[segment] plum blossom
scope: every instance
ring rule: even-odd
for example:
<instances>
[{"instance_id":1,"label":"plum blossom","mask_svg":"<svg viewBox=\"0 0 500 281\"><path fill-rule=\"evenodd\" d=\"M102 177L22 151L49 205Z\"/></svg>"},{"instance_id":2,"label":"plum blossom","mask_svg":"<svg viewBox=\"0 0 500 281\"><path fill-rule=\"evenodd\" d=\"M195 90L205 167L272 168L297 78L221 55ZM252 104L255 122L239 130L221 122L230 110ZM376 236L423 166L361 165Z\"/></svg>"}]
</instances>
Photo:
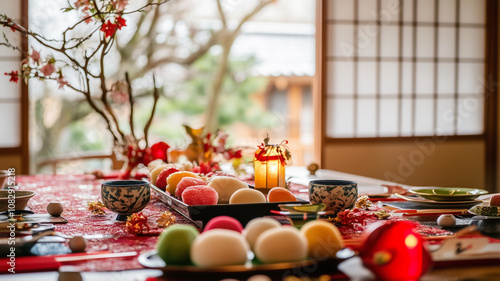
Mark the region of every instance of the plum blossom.
<instances>
[{"instance_id":1,"label":"plum blossom","mask_svg":"<svg viewBox=\"0 0 500 281\"><path fill-rule=\"evenodd\" d=\"M6 75L10 76L10 80L8 81L13 82L17 83L19 79L18 71L12 71L9 73L3 73Z\"/></svg>"},{"instance_id":2,"label":"plum blossom","mask_svg":"<svg viewBox=\"0 0 500 281\"><path fill-rule=\"evenodd\" d=\"M122 12L125 8L127 4L128 6L128 0L116 0L112 2L113 7L114 7L117 12Z\"/></svg>"},{"instance_id":3,"label":"plum blossom","mask_svg":"<svg viewBox=\"0 0 500 281\"><path fill-rule=\"evenodd\" d=\"M41 61L40 53L33 48L35 47L32 47L32 53L29 57L38 65L42 62Z\"/></svg>"},{"instance_id":4,"label":"plum blossom","mask_svg":"<svg viewBox=\"0 0 500 281\"><path fill-rule=\"evenodd\" d=\"M54 64L49 61L46 65L43 66L40 70L44 76L49 76L53 73L55 72L55 68Z\"/></svg>"},{"instance_id":5,"label":"plum blossom","mask_svg":"<svg viewBox=\"0 0 500 281\"><path fill-rule=\"evenodd\" d=\"M59 85L58 89L62 89L65 85L68 85L68 82L64 79L65 78L61 76L56 79L58 80L56 80Z\"/></svg>"}]
</instances>

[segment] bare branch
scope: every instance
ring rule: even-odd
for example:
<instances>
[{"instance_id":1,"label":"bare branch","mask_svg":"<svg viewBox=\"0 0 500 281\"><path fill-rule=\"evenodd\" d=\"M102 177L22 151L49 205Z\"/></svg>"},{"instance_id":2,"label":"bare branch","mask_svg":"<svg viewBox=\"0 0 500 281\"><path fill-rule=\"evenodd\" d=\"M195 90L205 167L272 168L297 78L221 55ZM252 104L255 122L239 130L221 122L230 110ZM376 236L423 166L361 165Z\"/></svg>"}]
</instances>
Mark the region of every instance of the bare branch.
<instances>
[{"instance_id":1,"label":"bare branch","mask_svg":"<svg viewBox=\"0 0 500 281\"><path fill-rule=\"evenodd\" d=\"M227 23L225 15L223 10L222 5L220 0L217 0L217 7L220 18L222 23L223 29L227 28Z\"/></svg>"},{"instance_id":2,"label":"bare branch","mask_svg":"<svg viewBox=\"0 0 500 281\"><path fill-rule=\"evenodd\" d=\"M128 73L127 71L125 74L125 79L127 83L128 88L128 92L130 107L130 114L129 119L131 134L135 140L137 139L135 135L134 126L134 102L131 84Z\"/></svg>"},{"instance_id":3,"label":"bare branch","mask_svg":"<svg viewBox=\"0 0 500 281\"><path fill-rule=\"evenodd\" d=\"M159 97L159 93L156 84L155 76L153 74L153 82L154 90L153 94L154 100L153 106L150 117L145 126L144 131L144 136L146 147L148 147L148 134L149 128L151 124L154 117L155 112L157 104Z\"/></svg>"}]
</instances>

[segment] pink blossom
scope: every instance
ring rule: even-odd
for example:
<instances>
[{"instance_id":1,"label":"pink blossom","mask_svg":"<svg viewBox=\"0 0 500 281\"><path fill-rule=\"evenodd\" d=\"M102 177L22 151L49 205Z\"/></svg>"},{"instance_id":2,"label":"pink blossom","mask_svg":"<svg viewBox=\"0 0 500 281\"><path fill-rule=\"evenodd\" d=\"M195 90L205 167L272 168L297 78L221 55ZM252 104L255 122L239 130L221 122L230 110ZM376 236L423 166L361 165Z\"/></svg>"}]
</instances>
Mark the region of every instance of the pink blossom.
<instances>
[{"instance_id":1,"label":"pink blossom","mask_svg":"<svg viewBox=\"0 0 500 281\"><path fill-rule=\"evenodd\" d=\"M40 70L44 76L49 76L53 73L55 72L55 67L52 63L48 62L47 64L43 66Z\"/></svg>"},{"instance_id":2,"label":"pink blossom","mask_svg":"<svg viewBox=\"0 0 500 281\"><path fill-rule=\"evenodd\" d=\"M58 77L60 78L56 78L58 79L56 80L59 85L59 89L61 89L66 85L68 85L68 82L63 78L65 77Z\"/></svg>"},{"instance_id":3,"label":"pink blossom","mask_svg":"<svg viewBox=\"0 0 500 281\"><path fill-rule=\"evenodd\" d=\"M87 6L89 5L89 1L87 0L78 0L74 2L74 4L76 8L77 9L78 9L82 6Z\"/></svg>"},{"instance_id":4,"label":"pink blossom","mask_svg":"<svg viewBox=\"0 0 500 281\"><path fill-rule=\"evenodd\" d=\"M118 12L122 12L125 8L127 4L128 6L128 0L114 0L112 4L116 10Z\"/></svg>"},{"instance_id":5,"label":"pink blossom","mask_svg":"<svg viewBox=\"0 0 500 281\"><path fill-rule=\"evenodd\" d=\"M32 47L32 55L31 53L30 57L37 65L41 63L41 60L40 53L37 51Z\"/></svg>"}]
</instances>

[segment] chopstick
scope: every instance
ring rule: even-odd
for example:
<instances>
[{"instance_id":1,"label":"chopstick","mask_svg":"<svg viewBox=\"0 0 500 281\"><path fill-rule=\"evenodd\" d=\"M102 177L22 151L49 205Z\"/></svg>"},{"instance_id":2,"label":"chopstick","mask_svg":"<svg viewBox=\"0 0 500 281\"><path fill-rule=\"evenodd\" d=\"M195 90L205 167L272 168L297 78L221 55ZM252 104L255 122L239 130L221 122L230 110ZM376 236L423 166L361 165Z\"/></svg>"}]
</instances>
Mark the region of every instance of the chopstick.
<instances>
[{"instance_id":1,"label":"chopstick","mask_svg":"<svg viewBox=\"0 0 500 281\"><path fill-rule=\"evenodd\" d=\"M468 213L468 209L434 209L414 210L405 210L401 209L401 210L394 211L394 213L402 213L403 216L429 216L445 214L459 215L463 215L467 213Z\"/></svg>"},{"instance_id":2,"label":"chopstick","mask_svg":"<svg viewBox=\"0 0 500 281\"><path fill-rule=\"evenodd\" d=\"M130 252L112 253L105 251L103 252L77 254L71 254L56 256L39 256L17 257L15 259L15 272L51 271L60 269L61 263L100 259L115 258L132 257L138 254L134 251ZM9 263L8 259L0 259L0 272L7 272L11 266Z\"/></svg>"}]
</instances>

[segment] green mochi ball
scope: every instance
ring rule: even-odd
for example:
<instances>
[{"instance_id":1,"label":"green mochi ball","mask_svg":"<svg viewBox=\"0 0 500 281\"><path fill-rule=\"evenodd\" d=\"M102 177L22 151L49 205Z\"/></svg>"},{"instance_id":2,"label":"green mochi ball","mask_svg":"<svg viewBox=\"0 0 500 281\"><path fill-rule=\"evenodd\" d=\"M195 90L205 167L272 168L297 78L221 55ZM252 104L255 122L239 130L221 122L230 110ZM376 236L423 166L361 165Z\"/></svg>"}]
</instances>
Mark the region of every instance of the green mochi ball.
<instances>
[{"instance_id":1,"label":"green mochi ball","mask_svg":"<svg viewBox=\"0 0 500 281\"><path fill-rule=\"evenodd\" d=\"M167 265L187 265L191 264L190 251L191 245L199 233L195 227L190 225L173 225L165 229L159 236L156 247L159 256L163 259Z\"/></svg>"}]
</instances>

